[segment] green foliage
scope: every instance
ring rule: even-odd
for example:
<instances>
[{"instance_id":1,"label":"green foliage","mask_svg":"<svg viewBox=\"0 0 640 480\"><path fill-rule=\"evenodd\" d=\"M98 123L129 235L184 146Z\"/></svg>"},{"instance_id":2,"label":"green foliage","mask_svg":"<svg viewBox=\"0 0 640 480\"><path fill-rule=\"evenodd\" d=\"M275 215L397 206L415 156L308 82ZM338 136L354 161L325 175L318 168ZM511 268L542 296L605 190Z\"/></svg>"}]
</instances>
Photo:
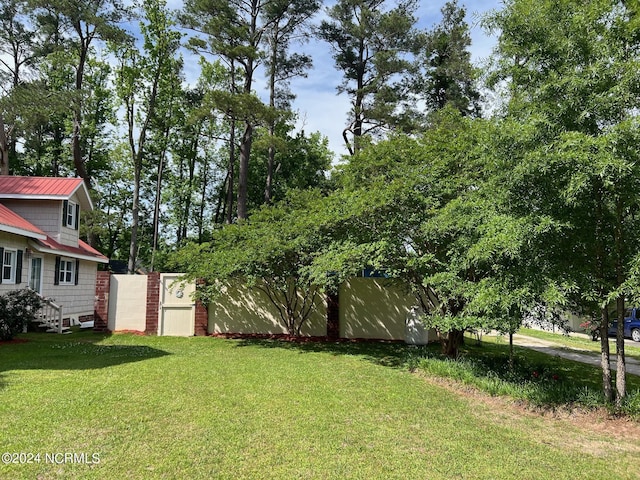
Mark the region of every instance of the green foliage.
<instances>
[{"instance_id":1,"label":"green foliage","mask_svg":"<svg viewBox=\"0 0 640 480\"><path fill-rule=\"evenodd\" d=\"M0 296L0 340L10 340L16 335L24 330L30 323L36 319L37 313L41 306L41 300L37 293L29 289L19 289L10 291Z\"/></svg>"},{"instance_id":2,"label":"green foliage","mask_svg":"<svg viewBox=\"0 0 640 480\"><path fill-rule=\"evenodd\" d=\"M375 268L401 280L421 304L427 324L441 332L451 354L455 356L456 341L447 335L470 328L496 328L502 331L512 331L518 327L524 310L532 305L541 288L539 279L524 252L532 234L531 224L503 212L501 186L495 182L496 164L492 147L497 125L488 121L465 117L450 107L434 115L432 128L416 139L398 135L363 150L346 164L339 167L336 177L341 187L325 200L325 208L330 214L324 226L328 239L326 248L316 256L310 270L316 282L329 271L334 282L338 283L364 267Z\"/></svg>"},{"instance_id":3,"label":"green foliage","mask_svg":"<svg viewBox=\"0 0 640 480\"><path fill-rule=\"evenodd\" d=\"M607 305L618 300L618 315L622 315L625 297L632 296L633 260L638 252L637 232L640 227L636 213L640 190L636 143L638 133L637 114L640 103L640 85L637 80L640 51L637 9L628 3L605 0L575 1L571 0L555 1L509 0L502 11L496 12L487 19L488 25L500 31L498 66L494 73L494 81L506 83L510 96L507 106L503 145L511 147L501 155L504 191L512 215L527 218L531 225L546 226L530 243L529 250L563 306L590 316L599 316L605 329ZM603 365L604 389L611 395L609 367ZM617 378L618 397L624 397L625 378ZM518 129L511 132L510 121Z\"/></svg>"},{"instance_id":4,"label":"green foliage","mask_svg":"<svg viewBox=\"0 0 640 480\"><path fill-rule=\"evenodd\" d=\"M327 192L331 187L331 183L326 174L331 168L332 153L328 148L328 140L318 132L308 135L303 132L299 132L294 135L290 133L292 125L286 124L277 129L277 145L274 158L272 191L271 198L272 202L283 200L289 190L318 189ZM256 134L253 152L252 166L249 175L249 203L252 210L259 208L264 202L265 187L264 182L267 172L269 153L269 148L275 141L269 137L266 130L261 129Z\"/></svg>"},{"instance_id":5,"label":"green foliage","mask_svg":"<svg viewBox=\"0 0 640 480\"><path fill-rule=\"evenodd\" d=\"M465 346L463 356L456 360L445 358L432 352L426 351L411 360L412 368L423 371L429 374L453 379L466 385L470 385L494 396L506 396L526 401L532 406L544 408L555 408L563 406L589 408L589 409L607 407L604 397L597 389L597 370L593 367L565 361L558 361L547 355L537 355L520 350L516 359L511 360L504 347L483 342L481 346Z\"/></svg>"},{"instance_id":6,"label":"green foliage","mask_svg":"<svg viewBox=\"0 0 640 480\"><path fill-rule=\"evenodd\" d=\"M322 248L323 238L314 222L313 212L321 197L318 191L308 190L299 192L293 192L284 200L272 206L265 206L254 213L249 221L224 226L212 232L210 241L200 245L190 244L179 250L174 257L175 267L185 272L188 279L203 279L207 284L199 289L198 294L206 303L229 283L239 283L262 290L278 310L291 335L299 335L305 321L313 310L320 286L313 283L304 270Z\"/></svg>"}]
</instances>

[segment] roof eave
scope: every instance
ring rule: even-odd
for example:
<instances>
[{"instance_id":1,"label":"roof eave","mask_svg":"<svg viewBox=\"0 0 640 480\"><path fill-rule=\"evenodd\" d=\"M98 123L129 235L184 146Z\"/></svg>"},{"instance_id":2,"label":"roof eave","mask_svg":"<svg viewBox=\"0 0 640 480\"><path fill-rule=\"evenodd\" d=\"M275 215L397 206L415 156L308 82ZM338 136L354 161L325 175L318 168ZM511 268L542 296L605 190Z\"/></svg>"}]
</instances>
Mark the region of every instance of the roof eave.
<instances>
[{"instance_id":1,"label":"roof eave","mask_svg":"<svg viewBox=\"0 0 640 480\"><path fill-rule=\"evenodd\" d=\"M40 240L46 240L47 236L44 234L42 234L12 226L0 224L0 231L17 235Z\"/></svg>"},{"instance_id":2,"label":"roof eave","mask_svg":"<svg viewBox=\"0 0 640 480\"><path fill-rule=\"evenodd\" d=\"M46 247L38 244L34 242L29 242L30 246L36 251L47 254L57 255L61 255L66 257L75 258L81 260L91 261L99 263L107 264L110 260L108 258L103 256L99 257L88 255L84 255L77 253L64 250L59 250L52 248Z\"/></svg>"}]
</instances>

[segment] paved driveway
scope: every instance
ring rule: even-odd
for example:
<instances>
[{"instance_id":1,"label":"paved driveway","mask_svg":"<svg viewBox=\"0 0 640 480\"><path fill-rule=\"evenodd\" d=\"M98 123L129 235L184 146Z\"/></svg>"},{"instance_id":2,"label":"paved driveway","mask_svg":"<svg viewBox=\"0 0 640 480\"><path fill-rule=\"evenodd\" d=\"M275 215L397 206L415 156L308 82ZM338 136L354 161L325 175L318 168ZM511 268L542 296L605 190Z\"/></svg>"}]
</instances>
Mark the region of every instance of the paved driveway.
<instances>
[{"instance_id":1,"label":"paved driveway","mask_svg":"<svg viewBox=\"0 0 640 480\"><path fill-rule=\"evenodd\" d=\"M600 354L595 352L576 348L565 347L549 341L518 334L514 334L514 344L520 346L528 348L551 355L597 366L600 366ZM627 374L628 373L640 376L640 362L634 358L626 357ZM611 368L614 372L616 368L615 354L612 351L611 358Z\"/></svg>"}]
</instances>

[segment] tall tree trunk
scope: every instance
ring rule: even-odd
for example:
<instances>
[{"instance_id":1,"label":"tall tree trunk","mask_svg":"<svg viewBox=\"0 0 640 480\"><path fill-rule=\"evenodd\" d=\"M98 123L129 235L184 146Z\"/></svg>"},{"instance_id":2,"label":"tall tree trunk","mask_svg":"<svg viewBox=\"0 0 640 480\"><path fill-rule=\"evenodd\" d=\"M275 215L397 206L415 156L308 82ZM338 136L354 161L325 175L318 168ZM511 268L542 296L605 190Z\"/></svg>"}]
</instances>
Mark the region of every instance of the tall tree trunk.
<instances>
[{"instance_id":1,"label":"tall tree trunk","mask_svg":"<svg viewBox=\"0 0 640 480\"><path fill-rule=\"evenodd\" d=\"M8 139L11 134L10 132L7 132L3 116L0 111L0 149L1 153L0 166L0 175L9 175L9 144Z\"/></svg>"},{"instance_id":2,"label":"tall tree trunk","mask_svg":"<svg viewBox=\"0 0 640 480\"><path fill-rule=\"evenodd\" d=\"M606 401L610 404L613 400L613 392L612 377L610 367L610 355L608 335L609 316L607 307L606 306L601 309L600 333L601 351L601 365L602 377L603 393Z\"/></svg>"},{"instance_id":3,"label":"tall tree trunk","mask_svg":"<svg viewBox=\"0 0 640 480\"><path fill-rule=\"evenodd\" d=\"M616 347L616 399L615 403L618 408L622 406L622 402L626 396L626 364L624 339L625 307L624 297L621 296L617 298L617 318Z\"/></svg>"},{"instance_id":4,"label":"tall tree trunk","mask_svg":"<svg viewBox=\"0 0 640 480\"><path fill-rule=\"evenodd\" d=\"M613 402L614 397L613 385L610 364L610 351L608 337L609 317L608 306L606 305L601 308L600 332L601 350L601 367L603 395L608 403ZM601 280L605 279L606 275L605 271L607 262L605 251L603 231L603 186L599 183L594 186L594 196L596 200L595 251L598 275ZM606 297L606 292L601 290L600 294L602 298Z\"/></svg>"},{"instance_id":5,"label":"tall tree trunk","mask_svg":"<svg viewBox=\"0 0 640 480\"><path fill-rule=\"evenodd\" d=\"M75 84L76 96L74 104L73 119L72 142L72 152L74 165L77 175L83 179L88 190L91 190L91 177L87 170L82 151L81 146L82 104L82 95L84 71L91 37L85 38L82 34L81 27L78 26L77 31L80 37L80 56L78 66L76 72L76 80Z\"/></svg>"},{"instance_id":6,"label":"tall tree trunk","mask_svg":"<svg viewBox=\"0 0 640 480\"><path fill-rule=\"evenodd\" d=\"M246 220L248 217L248 176L249 160L251 151L253 132L253 124L249 121L245 121L245 127L240 146L238 181L237 212L238 220Z\"/></svg>"},{"instance_id":7,"label":"tall tree trunk","mask_svg":"<svg viewBox=\"0 0 640 480\"><path fill-rule=\"evenodd\" d=\"M617 327L616 344L616 406L621 408L623 400L626 396L626 365L624 335L625 303L624 296L620 294L617 299L617 319L618 323ZM616 225L615 229L616 257L615 265L616 273L616 286L620 287L623 283L625 279L625 275L623 261L625 253L623 223L624 217L622 202L618 194L616 201Z\"/></svg>"},{"instance_id":8,"label":"tall tree trunk","mask_svg":"<svg viewBox=\"0 0 640 480\"><path fill-rule=\"evenodd\" d=\"M267 171L265 183L264 198L264 203L268 205L272 203L272 192L273 174L275 158L275 148L273 141L275 134L275 127L276 121L273 119L269 121L268 132L270 140L270 144L268 150L267 167ZM278 34L277 30L273 35L271 42L271 52L269 78L269 105L271 109L275 109L276 88L276 77L278 58L278 44L277 42Z\"/></svg>"},{"instance_id":9,"label":"tall tree trunk","mask_svg":"<svg viewBox=\"0 0 640 480\"><path fill-rule=\"evenodd\" d=\"M273 177L275 158L275 147L271 144L268 149L267 170L266 180L265 185L264 200L265 204L272 204L272 191ZM269 134L272 139L275 132L273 125L269 125Z\"/></svg>"},{"instance_id":10,"label":"tall tree trunk","mask_svg":"<svg viewBox=\"0 0 640 480\"><path fill-rule=\"evenodd\" d=\"M152 252L150 269L153 273L154 269L155 255L158 247L159 233L159 223L162 187L162 183L166 153L166 148L160 156L160 160L158 164L154 207L153 224L153 229Z\"/></svg>"},{"instance_id":11,"label":"tall tree trunk","mask_svg":"<svg viewBox=\"0 0 640 480\"><path fill-rule=\"evenodd\" d=\"M232 118L231 123L231 128L229 142L229 160L227 174L227 178L228 182L227 185L225 209L226 211L226 223L230 225L233 221L234 188L235 172L235 118Z\"/></svg>"},{"instance_id":12,"label":"tall tree trunk","mask_svg":"<svg viewBox=\"0 0 640 480\"><path fill-rule=\"evenodd\" d=\"M140 167L141 160L135 159L134 176L133 194L132 215L131 234L129 255L127 271L128 274L135 274L138 246L138 241L137 241L139 226L139 199L141 176L141 165Z\"/></svg>"},{"instance_id":13,"label":"tall tree trunk","mask_svg":"<svg viewBox=\"0 0 640 480\"><path fill-rule=\"evenodd\" d=\"M198 243L202 243L204 239L203 240L204 226L204 216L206 204L206 189L209 179L208 163L205 160L202 164L202 179L201 181L199 213L198 224Z\"/></svg>"},{"instance_id":14,"label":"tall tree trunk","mask_svg":"<svg viewBox=\"0 0 640 480\"><path fill-rule=\"evenodd\" d=\"M248 217L248 175L254 127L253 120L248 117L243 121L245 122L244 131L241 139L239 157L238 182L237 209L237 214L238 220L246 220ZM254 68L254 60L250 57L245 60L244 67L245 68L243 93L249 96L252 92L252 87ZM256 28L260 1L255 0L251 1L252 6L251 25L250 30L252 35L256 34Z\"/></svg>"},{"instance_id":15,"label":"tall tree trunk","mask_svg":"<svg viewBox=\"0 0 640 480\"><path fill-rule=\"evenodd\" d=\"M222 223L222 218L225 218L226 212L225 208L227 203L226 201L227 193L229 187L228 183L229 179L229 172L227 172L224 180L218 191L218 199L215 212L214 219L215 224ZM203 187L202 197L204 200L205 192Z\"/></svg>"}]
</instances>

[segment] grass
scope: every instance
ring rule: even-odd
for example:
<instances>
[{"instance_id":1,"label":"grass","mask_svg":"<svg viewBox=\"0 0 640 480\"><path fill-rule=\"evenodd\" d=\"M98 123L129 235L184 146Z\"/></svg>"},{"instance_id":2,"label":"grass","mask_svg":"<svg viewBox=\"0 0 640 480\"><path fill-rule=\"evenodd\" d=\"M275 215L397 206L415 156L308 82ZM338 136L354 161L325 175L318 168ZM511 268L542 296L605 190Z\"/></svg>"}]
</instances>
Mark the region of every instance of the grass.
<instances>
[{"instance_id":1,"label":"grass","mask_svg":"<svg viewBox=\"0 0 640 480\"><path fill-rule=\"evenodd\" d=\"M601 392L602 379L600 368L517 346L514 347L514 364L512 368L509 364L508 347L500 337L486 337L481 344L467 337L466 345L461 349L461 357L456 361L441 357L436 352L430 351L411 359L412 368L418 368L430 374L454 379L464 384L471 385L494 396L506 396L525 401L537 407L548 408L555 408L563 406L574 406L590 408L606 407ZM636 409L635 405L640 397L640 377L633 375L627 375L627 388L630 393L629 404L623 411L634 418L640 416L640 409Z\"/></svg>"},{"instance_id":2,"label":"grass","mask_svg":"<svg viewBox=\"0 0 640 480\"><path fill-rule=\"evenodd\" d=\"M27 343L0 344L0 452L41 454L40 463L0 465L0 478L23 479L164 479L289 478L356 479L514 479L635 478L640 437L605 437L597 431L567 421L520 414L452 392L410 372L406 365L425 364L434 351L395 344L294 344L271 341L226 340L198 337L184 338L101 335L79 331L69 335L26 334ZM100 463L45 463L45 453L97 454ZM499 358L506 349L498 345L480 349L489 358Z\"/></svg>"}]
</instances>

